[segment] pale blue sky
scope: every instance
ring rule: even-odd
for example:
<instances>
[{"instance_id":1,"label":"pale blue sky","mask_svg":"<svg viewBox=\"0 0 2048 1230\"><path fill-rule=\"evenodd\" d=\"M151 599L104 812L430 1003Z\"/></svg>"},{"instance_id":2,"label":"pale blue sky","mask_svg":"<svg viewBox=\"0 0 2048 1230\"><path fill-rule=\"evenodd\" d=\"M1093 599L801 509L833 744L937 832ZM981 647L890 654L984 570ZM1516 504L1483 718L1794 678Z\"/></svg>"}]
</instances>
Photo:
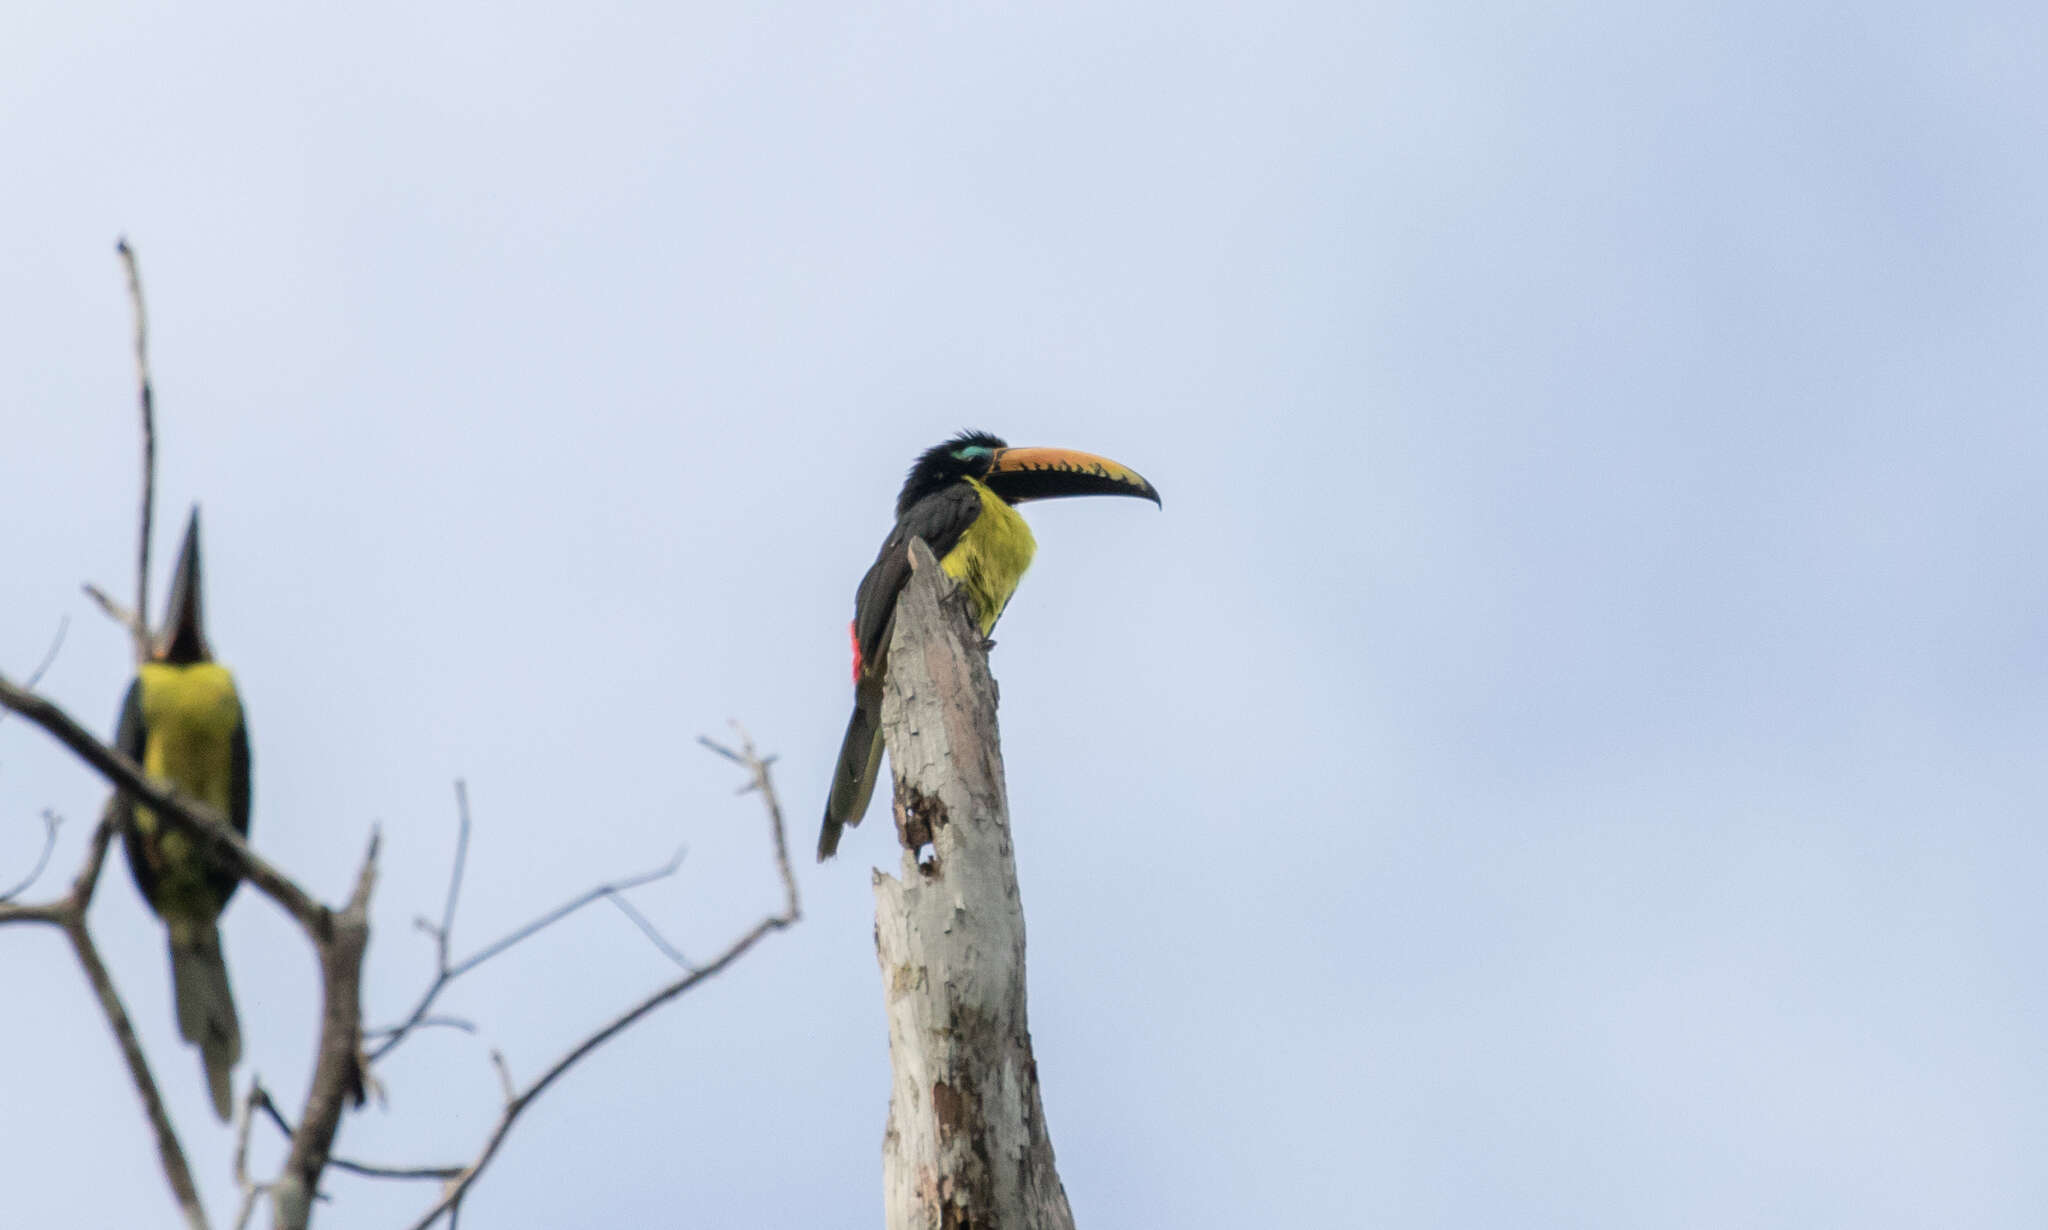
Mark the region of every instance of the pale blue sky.
<instances>
[{"instance_id":1,"label":"pale blue sky","mask_svg":"<svg viewBox=\"0 0 2048 1230\"><path fill-rule=\"evenodd\" d=\"M1032 509L1042 549L995 650L1031 950L1032 1023L1059 1167L1083 1226L2038 1227L2048 1216L2044 804L2048 246L2048 22L2038 5L1259 5L355 6L347 10L26 3L0 14L0 520L10 526L0 668L25 673L65 613L73 631L46 689L82 717L109 724L124 683L124 645L76 586L129 583L134 475L131 369L114 237L138 244L152 301L166 519L205 501L215 641L242 681L255 732L257 844L329 897L342 892L373 821L388 838L367 995L383 1020L420 987L430 953L408 923L438 905L461 774L479 817L458 947L687 843L684 873L637 899L693 952L710 951L777 900L755 808L691 738L738 716L779 762L797 845L808 846L847 707L845 620L910 457L960 426L1108 453L1156 481L1166 507L1097 500ZM866 865L892 853L872 823L832 866L802 868L805 923L607 1050L533 1112L468 1208L484 1227L876 1225L887 1066ZM0 1186L21 1225L165 1225L170 1210L133 1097L55 937L2 932ZM487 1043L527 1075L666 970L620 919L595 913L476 978L451 1000L488 1038L424 1037L384 1074L392 1104L348 1119L341 1149L377 1161L465 1157L497 1109ZM231 1145L170 1022L159 936L117 872L95 915L209 1195L224 1209ZM296 1105L311 1049L312 968L274 908L244 892L225 924L252 1070ZM0 724L0 881L34 856L43 806L70 816L57 874L73 865L102 789L31 729ZM333 1176L334 1225L396 1224L428 1193Z\"/></svg>"}]
</instances>

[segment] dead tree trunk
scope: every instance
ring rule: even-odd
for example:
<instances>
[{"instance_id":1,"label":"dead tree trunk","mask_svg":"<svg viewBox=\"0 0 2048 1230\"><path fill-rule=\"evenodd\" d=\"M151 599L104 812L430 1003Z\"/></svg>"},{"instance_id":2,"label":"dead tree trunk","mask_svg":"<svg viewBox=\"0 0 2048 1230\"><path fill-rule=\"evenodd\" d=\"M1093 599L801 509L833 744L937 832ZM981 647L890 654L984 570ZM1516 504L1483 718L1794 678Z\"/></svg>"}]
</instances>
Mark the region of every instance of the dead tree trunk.
<instances>
[{"instance_id":1,"label":"dead tree trunk","mask_svg":"<svg viewBox=\"0 0 2048 1230\"><path fill-rule=\"evenodd\" d=\"M876 872L877 942L888 1018L894 1084L883 1153L886 1230L1073 1230L1073 1217L1055 1169L1027 1027L1024 921L1015 873L991 679L982 640L924 542L912 541L913 573L897 601L882 722L893 773L896 827L904 849L900 878Z\"/></svg>"}]
</instances>

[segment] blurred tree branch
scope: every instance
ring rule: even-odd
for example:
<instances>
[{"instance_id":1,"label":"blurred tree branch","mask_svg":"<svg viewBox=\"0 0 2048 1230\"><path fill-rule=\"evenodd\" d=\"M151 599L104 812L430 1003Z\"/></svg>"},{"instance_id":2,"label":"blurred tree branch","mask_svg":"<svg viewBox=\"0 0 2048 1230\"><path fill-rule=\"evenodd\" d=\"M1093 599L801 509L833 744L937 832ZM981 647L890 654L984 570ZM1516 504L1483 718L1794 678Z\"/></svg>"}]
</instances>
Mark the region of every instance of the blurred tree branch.
<instances>
[{"instance_id":1,"label":"blurred tree branch","mask_svg":"<svg viewBox=\"0 0 2048 1230\"><path fill-rule=\"evenodd\" d=\"M765 936L793 925L801 916L799 896L789 859L783 818L770 773L771 758L762 759L742 729L737 753L701 736L699 742L749 771L750 780L741 793L758 791L762 795L773 844L775 864L783 886L782 909L764 917L712 960L664 985L574 1045L523 1090L518 1088L500 1054L492 1052L505 1084L505 1105L475 1159L450 1181L439 1200L412 1225L412 1230L427 1230L446 1214L452 1225L468 1192L495 1156L519 1117L553 1084L587 1056L665 1004L728 968ZM614 886L603 886L516 932L511 942L523 939L584 904L614 890ZM491 948L472 962L495 954Z\"/></svg>"},{"instance_id":2,"label":"blurred tree branch","mask_svg":"<svg viewBox=\"0 0 2048 1230\"><path fill-rule=\"evenodd\" d=\"M63 819L53 810L46 808L41 814L45 829L43 844L33 865L20 881L0 894L0 906L12 902L35 883L46 868L54 850Z\"/></svg>"},{"instance_id":3,"label":"blurred tree branch","mask_svg":"<svg viewBox=\"0 0 2048 1230\"><path fill-rule=\"evenodd\" d=\"M98 1000L151 1125L164 1175L187 1226L203 1230L208 1224L181 1145L167 1113L135 1030L87 927L87 915L111 841L119 826L118 809L110 798L89 841L85 858L68 892L52 902L36 905L0 905L0 923L35 922L55 925L63 932Z\"/></svg>"},{"instance_id":4,"label":"blurred tree branch","mask_svg":"<svg viewBox=\"0 0 2048 1230\"><path fill-rule=\"evenodd\" d=\"M457 979L599 899L611 899L640 925L646 921L621 897L622 892L672 876L680 866L684 854L680 848L668 863L652 871L599 885L511 931L463 960L451 964L449 954L453 925L465 867L471 827L466 783L457 781L458 839L440 924L434 924L423 917L415 919L415 928L434 938L438 971L407 1017L398 1024L368 1031L381 1039L366 1056L372 1064L386 1057L418 1028L430 1021L429 1011L441 992ZM675 950L645 923L642 931L667 954ZM473 1033L474 1027L464 1020L457 1024Z\"/></svg>"},{"instance_id":5,"label":"blurred tree branch","mask_svg":"<svg viewBox=\"0 0 2048 1230\"><path fill-rule=\"evenodd\" d=\"M137 663L149 659L153 646L148 621L148 596L155 482L156 435L154 413L153 386L148 356L147 315L137 257L124 236L117 241L117 253L123 266L132 314L142 452L135 602L132 610L124 609L96 586L87 583L84 590L102 611L129 630Z\"/></svg>"}]
</instances>

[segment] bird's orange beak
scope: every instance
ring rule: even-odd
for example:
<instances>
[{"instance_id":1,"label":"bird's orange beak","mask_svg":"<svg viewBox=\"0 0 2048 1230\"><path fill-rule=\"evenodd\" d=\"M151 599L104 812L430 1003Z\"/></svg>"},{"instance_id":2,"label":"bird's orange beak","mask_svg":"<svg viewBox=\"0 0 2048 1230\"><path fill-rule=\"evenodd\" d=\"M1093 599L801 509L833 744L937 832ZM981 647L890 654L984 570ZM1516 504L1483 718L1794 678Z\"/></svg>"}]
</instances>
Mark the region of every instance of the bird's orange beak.
<instances>
[{"instance_id":1,"label":"bird's orange beak","mask_svg":"<svg viewBox=\"0 0 2048 1230\"><path fill-rule=\"evenodd\" d=\"M1018 447L998 450L984 483L1007 502L1016 503L1040 499L1087 495L1120 495L1148 499L1161 505L1158 492L1145 478L1123 464L1104 457L1075 450L1045 447Z\"/></svg>"}]
</instances>

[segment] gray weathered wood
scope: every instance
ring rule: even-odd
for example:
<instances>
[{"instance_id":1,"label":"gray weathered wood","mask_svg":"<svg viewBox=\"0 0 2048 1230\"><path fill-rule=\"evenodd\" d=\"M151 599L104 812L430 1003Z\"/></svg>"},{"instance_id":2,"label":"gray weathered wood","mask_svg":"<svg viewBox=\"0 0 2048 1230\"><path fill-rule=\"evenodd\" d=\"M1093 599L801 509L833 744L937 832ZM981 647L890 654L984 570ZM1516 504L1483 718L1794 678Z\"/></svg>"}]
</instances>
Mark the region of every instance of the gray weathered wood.
<instances>
[{"instance_id":1,"label":"gray weathered wood","mask_svg":"<svg viewBox=\"0 0 2048 1230\"><path fill-rule=\"evenodd\" d=\"M885 1225L890 1230L1073 1230L1073 1217L1055 1169L1027 1027L1024 922L1015 873L995 712L995 692L982 639L923 541L912 542L913 574L897 602L882 720L892 768L897 832L904 849L899 877L876 872L877 944L888 1018L894 1084L884 1148Z\"/></svg>"}]
</instances>

